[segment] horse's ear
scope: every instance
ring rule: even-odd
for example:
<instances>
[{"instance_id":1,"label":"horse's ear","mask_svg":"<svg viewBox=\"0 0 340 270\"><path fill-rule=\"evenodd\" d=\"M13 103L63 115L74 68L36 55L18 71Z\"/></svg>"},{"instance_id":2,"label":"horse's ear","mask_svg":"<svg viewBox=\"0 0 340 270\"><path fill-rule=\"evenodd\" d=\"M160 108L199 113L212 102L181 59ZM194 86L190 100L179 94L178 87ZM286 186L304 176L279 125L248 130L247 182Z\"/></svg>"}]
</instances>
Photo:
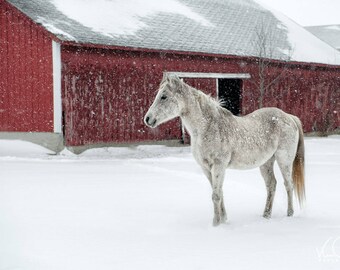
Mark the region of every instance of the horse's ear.
<instances>
[{"instance_id":1,"label":"horse's ear","mask_svg":"<svg viewBox=\"0 0 340 270\"><path fill-rule=\"evenodd\" d=\"M164 81L168 78L168 74L165 72L163 72L163 76L162 81Z\"/></svg>"},{"instance_id":2,"label":"horse's ear","mask_svg":"<svg viewBox=\"0 0 340 270\"><path fill-rule=\"evenodd\" d=\"M172 76L168 76L167 80L169 81L171 88L177 89L181 86L182 82L180 78L176 75L170 75Z\"/></svg>"}]
</instances>

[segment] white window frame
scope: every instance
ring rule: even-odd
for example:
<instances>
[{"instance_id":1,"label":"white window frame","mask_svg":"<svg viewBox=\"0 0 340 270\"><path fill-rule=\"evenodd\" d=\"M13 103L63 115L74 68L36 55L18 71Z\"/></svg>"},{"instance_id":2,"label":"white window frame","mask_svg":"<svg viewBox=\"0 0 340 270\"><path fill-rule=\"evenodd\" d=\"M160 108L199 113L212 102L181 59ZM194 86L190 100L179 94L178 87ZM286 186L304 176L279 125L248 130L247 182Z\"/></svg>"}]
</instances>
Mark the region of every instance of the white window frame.
<instances>
[{"instance_id":1,"label":"white window frame","mask_svg":"<svg viewBox=\"0 0 340 270\"><path fill-rule=\"evenodd\" d=\"M165 74L170 75L176 75L181 78L185 78L210 79L216 79L216 91L217 97L219 96L218 89L219 85L218 84L218 79L250 79L251 75L248 73L210 73L190 72L165 72Z\"/></svg>"},{"instance_id":2,"label":"white window frame","mask_svg":"<svg viewBox=\"0 0 340 270\"><path fill-rule=\"evenodd\" d=\"M252 76L248 73L209 73L191 72L165 72L166 74L171 75L176 75L181 78L198 78L217 79L250 79L251 77Z\"/></svg>"}]
</instances>

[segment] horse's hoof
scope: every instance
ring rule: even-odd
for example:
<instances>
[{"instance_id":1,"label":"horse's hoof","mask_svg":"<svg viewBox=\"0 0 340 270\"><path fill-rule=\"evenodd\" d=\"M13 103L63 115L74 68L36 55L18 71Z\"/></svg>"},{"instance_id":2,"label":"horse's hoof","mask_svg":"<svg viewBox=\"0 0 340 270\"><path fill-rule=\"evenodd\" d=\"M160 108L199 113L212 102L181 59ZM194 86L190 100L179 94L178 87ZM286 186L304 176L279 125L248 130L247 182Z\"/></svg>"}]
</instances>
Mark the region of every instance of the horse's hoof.
<instances>
[{"instance_id":1,"label":"horse's hoof","mask_svg":"<svg viewBox=\"0 0 340 270\"><path fill-rule=\"evenodd\" d=\"M221 220L219 219L214 218L213 222L213 226L215 227L221 224Z\"/></svg>"},{"instance_id":2,"label":"horse's hoof","mask_svg":"<svg viewBox=\"0 0 340 270\"><path fill-rule=\"evenodd\" d=\"M294 215L294 211L295 210L291 209L287 211L287 215L288 217L292 217Z\"/></svg>"},{"instance_id":3,"label":"horse's hoof","mask_svg":"<svg viewBox=\"0 0 340 270\"><path fill-rule=\"evenodd\" d=\"M223 216L221 219L221 223L226 223L227 221L227 216Z\"/></svg>"},{"instance_id":4,"label":"horse's hoof","mask_svg":"<svg viewBox=\"0 0 340 270\"><path fill-rule=\"evenodd\" d=\"M267 212L266 211L263 215L264 218L269 219L271 218L271 213Z\"/></svg>"},{"instance_id":5,"label":"horse's hoof","mask_svg":"<svg viewBox=\"0 0 340 270\"><path fill-rule=\"evenodd\" d=\"M220 222L218 222L214 221L213 224L214 227L216 227L220 225Z\"/></svg>"}]
</instances>

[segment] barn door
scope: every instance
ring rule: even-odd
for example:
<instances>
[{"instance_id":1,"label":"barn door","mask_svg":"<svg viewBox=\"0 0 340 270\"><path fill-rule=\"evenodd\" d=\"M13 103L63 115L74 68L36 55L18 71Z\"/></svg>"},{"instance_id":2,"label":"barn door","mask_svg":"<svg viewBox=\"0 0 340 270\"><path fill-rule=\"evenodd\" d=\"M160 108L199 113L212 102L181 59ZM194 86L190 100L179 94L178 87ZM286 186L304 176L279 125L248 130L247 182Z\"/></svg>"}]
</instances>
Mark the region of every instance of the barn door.
<instances>
[{"instance_id":1,"label":"barn door","mask_svg":"<svg viewBox=\"0 0 340 270\"><path fill-rule=\"evenodd\" d=\"M218 79L218 96L219 100L222 100L223 102L222 106L229 110L230 111L235 115L239 115L241 112L241 97L242 79L236 79L232 78L234 79Z\"/></svg>"}]
</instances>

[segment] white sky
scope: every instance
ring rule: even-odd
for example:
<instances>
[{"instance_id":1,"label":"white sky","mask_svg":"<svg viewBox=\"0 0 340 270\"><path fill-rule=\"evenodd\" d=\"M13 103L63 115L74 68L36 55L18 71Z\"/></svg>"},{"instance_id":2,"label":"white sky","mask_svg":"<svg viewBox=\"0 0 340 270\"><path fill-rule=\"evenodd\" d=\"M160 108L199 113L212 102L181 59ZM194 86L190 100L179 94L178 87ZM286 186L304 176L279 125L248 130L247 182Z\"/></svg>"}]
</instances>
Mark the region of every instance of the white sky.
<instances>
[{"instance_id":1,"label":"white sky","mask_svg":"<svg viewBox=\"0 0 340 270\"><path fill-rule=\"evenodd\" d=\"M317 25L340 24L340 0L256 0L283 13L301 25L306 26Z\"/></svg>"}]
</instances>

